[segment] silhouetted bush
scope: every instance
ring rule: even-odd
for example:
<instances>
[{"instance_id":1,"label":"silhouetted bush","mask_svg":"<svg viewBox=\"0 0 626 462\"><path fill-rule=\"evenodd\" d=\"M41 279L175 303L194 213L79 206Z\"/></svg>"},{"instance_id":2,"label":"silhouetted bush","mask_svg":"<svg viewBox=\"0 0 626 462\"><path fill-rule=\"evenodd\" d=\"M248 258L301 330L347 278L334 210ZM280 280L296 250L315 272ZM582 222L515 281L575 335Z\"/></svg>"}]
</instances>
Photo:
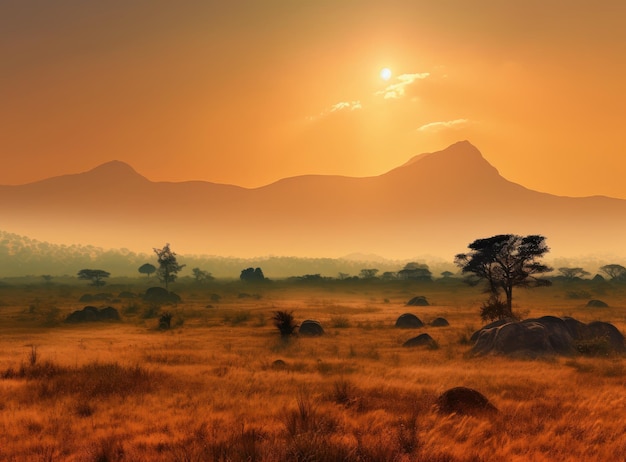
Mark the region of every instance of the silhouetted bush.
<instances>
[{"instance_id":1,"label":"silhouetted bush","mask_svg":"<svg viewBox=\"0 0 626 462\"><path fill-rule=\"evenodd\" d=\"M280 333L281 337L286 338L294 334L295 329L297 329L298 325L295 321L293 316L293 312L281 311L275 311L272 318L274 322L274 324L278 329Z\"/></svg>"},{"instance_id":2,"label":"silhouetted bush","mask_svg":"<svg viewBox=\"0 0 626 462\"><path fill-rule=\"evenodd\" d=\"M173 316L170 312L166 312L162 314L161 315L159 319L159 329L166 330L170 328L171 326L171 321L173 317Z\"/></svg>"}]
</instances>

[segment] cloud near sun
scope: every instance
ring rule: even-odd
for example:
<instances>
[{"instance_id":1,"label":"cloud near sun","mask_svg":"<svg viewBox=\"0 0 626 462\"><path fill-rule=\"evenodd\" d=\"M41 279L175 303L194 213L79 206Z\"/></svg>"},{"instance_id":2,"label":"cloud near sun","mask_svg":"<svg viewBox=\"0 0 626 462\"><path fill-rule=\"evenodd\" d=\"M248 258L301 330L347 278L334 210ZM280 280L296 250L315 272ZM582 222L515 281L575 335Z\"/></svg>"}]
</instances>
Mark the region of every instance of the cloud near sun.
<instances>
[{"instance_id":1,"label":"cloud near sun","mask_svg":"<svg viewBox=\"0 0 626 462\"><path fill-rule=\"evenodd\" d=\"M426 78L430 76L430 73L426 72L425 73L403 74L398 76L396 79L398 82L387 86L385 89L375 92L374 95L378 96L382 96L386 99L397 99L402 97L405 95L406 87L411 84L417 80L421 80Z\"/></svg>"},{"instance_id":2,"label":"cloud near sun","mask_svg":"<svg viewBox=\"0 0 626 462\"><path fill-rule=\"evenodd\" d=\"M382 90L375 92L373 96L383 96L384 99L398 99L404 96L406 92L406 87L412 84L417 80L421 80L430 76L430 73L426 72L424 73L402 74L396 77L397 82L389 85ZM317 116L308 117L308 120L312 121L330 114L342 111L353 111L362 109L363 105L360 100L355 100L353 101L341 101L332 105Z\"/></svg>"}]
</instances>

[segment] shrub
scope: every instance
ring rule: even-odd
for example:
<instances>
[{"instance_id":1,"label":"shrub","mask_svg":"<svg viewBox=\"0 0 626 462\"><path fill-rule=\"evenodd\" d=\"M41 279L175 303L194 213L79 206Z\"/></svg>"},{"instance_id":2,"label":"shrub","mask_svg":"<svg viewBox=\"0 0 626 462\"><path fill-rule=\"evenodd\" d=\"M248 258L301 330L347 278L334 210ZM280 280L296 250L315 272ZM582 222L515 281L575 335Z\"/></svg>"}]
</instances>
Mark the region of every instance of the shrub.
<instances>
[{"instance_id":1,"label":"shrub","mask_svg":"<svg viewBox=\"0 0 626 462\"><path fill-rule=\"evenodd\" d=\"M498 298L492 297L482 304L480 310L480 316L483 321L493 321L505 318L509 315L508 312L508 308L506 303Z\"/></svg>"},{"instance_id":2,"label":"shrub","mask_svg":"<svg viewBox=\"0 0 626 462\"><path fill-rule=\"evenodd\" d=\"M159 329L166 330L170 328L171 326L171 321L173 317L173 316L170 312L166 312L162 314L161 315L159 319Z\"/></svg>"},{"instance_id":3,"label":"shrub","mask_svg":"<svg viewBox=\"0 0 626 462\"><path fill-rule=\"evenodd\" d=\"M274 311L272 319L274 324L280 332L281 337L286 338L293 335L298 326L293 316L293 312L281 311Z\"/></svg>"}]
</instances>

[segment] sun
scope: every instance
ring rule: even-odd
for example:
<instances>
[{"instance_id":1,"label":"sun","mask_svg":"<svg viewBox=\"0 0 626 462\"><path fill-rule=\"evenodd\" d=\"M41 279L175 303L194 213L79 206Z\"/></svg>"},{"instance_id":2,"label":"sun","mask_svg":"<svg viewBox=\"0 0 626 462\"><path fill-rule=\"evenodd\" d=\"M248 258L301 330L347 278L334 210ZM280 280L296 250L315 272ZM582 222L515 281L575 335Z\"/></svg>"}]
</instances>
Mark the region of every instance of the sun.
<instances>
[{"instance_id":1,"label":"sun","mask_svg":"<svg viewBox=\"0 0 626 462\"><path fill-rule=\"evenodd\" d=\"M383 68L382 70L381 68L380 74L379 74L382 80L387 81L390 79L392 75L392 71L388 68Z\"/></svg>"}]
</instances>

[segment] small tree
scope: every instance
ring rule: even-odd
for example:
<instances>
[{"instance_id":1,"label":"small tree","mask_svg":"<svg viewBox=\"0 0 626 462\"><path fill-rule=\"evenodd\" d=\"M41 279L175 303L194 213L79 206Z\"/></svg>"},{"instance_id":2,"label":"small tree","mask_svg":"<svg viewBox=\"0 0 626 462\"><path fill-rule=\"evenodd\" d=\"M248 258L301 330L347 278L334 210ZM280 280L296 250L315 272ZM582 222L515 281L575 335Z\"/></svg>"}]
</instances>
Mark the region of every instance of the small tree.
<instances>
[{"instance_id":1,"label":"small tree","mask_svg":"<svg viewBox=\"0 0 626 462\"><path fill-rule=\"evenodd\" d=\"M214 279L210 272L202 270L201 269L196 267L192 269L192 272L195 279L197 283L200 283L212 280Z\"/></svg>"},{"instance_id":2,"label":"small tree","mask_svg":"<svg viewBox=\"0 0 626 462\"><path fill-rule=\"evenodd\" d=\"M447 270L440 273L443 279L448 279L452 277L455 274Z\"/></svg>"},{"instance_id":3,"label":"small tree","mask_svg":"<svg viewBox=\"0 0 626 462\"><path fill-rule=\"evenodd\" d=\"M432 274L427 264L420 264L415 262L411 262L406 264L404 268L398 272L398 277L403 280L428 281L432 281Z\"/></svg>"},{"instance_id":4,"label":"small tree","mask_svg":"<svg viewBox=\"0 0 626 462\"><path fill-rule=\"evenodd\" d=\"M142 274L146 274L148 278L153 274L156 272L156 267L150 263L146 263L144 264L138 268L138 272Z\"/></svg>"},{"instance_id":5,"label":"small tree","mask_svg":"<svg viewBox=\"0 0 626 462\"><path fill-rule=\"evenodd\" d=\"M375 268L370 268L372 269L361 269L359 276L362 279L374 279L379 271L379 270Z\"/></svg>"},{"instance_id":6,"label":"small tree","mask_svg":"<svg viewBox=\"0 0 626 462\"><path fill-rule=\"evenodd\" d=\"M165 288L168 289L169 282L174 282L177 277L177 273L183 269L186 265L180 265L177 261L176 254L170 250L169 243L168 243L161 249L153 248L154 251L157 256L159 266L157 273L160 281L165 284Z\"/></svg>"},{"instance_id":7,"label":"small tree","mask_svg":"<svg viewBox=\"0 0 626 462\"><path fill-rule=\"evenodd\" d=\"M513 317L512 309L513 287L529 287L550 285L550 281L535 276L552 271L553 269L536 261L550 250L545 243L545 237L538 235L521 236L509 234L482 239L478 239L469 245L471 252L456 255L455 263L462 269L462 273L472 273L467 282L474 285L483 280L487 282L486 290L490 295L490 301L483 310L490 313L490 317L494 316L494 307L501 311L495 315L500 318ZM501 302L499 296L502 291L505 295L505 302Z\"/></svg>"},{"instance_id":8,"label":"small tree","mask_svg":"<svg viewBox=\"0 0 626 462\"><path fill-rule=\"evenodd\" d=\"M110 277L110 273L103 270L95 269L97 270L89 269L81 269L77 274L78 278L82 280L90 280L92 286L99 287L105 285L105 281L103 279Z\"/></svg>"},{"instance_id":9,"label":"small tree","mask_svg":"<svg viewBox=\"0 0 626 462\"><path fill-rule=\"evenodd\" d=\"M398 278L398 274L397 272L387 271L381 275L381 279L385 281L397 280Z\"/></svg>"}]
</instances>

